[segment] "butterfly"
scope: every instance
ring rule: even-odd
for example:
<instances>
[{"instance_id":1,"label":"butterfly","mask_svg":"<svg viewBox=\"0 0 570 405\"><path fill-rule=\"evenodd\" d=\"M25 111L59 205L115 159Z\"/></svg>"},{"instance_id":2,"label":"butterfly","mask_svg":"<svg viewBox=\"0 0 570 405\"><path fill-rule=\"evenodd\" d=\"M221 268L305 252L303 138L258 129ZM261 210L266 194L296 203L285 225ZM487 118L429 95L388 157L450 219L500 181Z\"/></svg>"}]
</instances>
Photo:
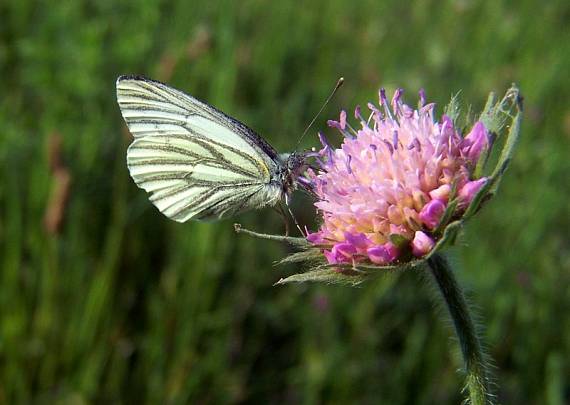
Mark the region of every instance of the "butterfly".
<instances>
[{"instance_id":1,"label":"butterfly","mask_svg":"<svg viewBox=\"0 0 570 405\"><path fill-rule=\"evenodd\" d=\"M165 84L140 76L120 76L116 81L117 100L123 117L134 139L127 151L127 163L130 174L137 186L150 193L150 200L164 215L176 221L219 219L229 217L247 210L276 205L283 201L287 203L290 195L299 185L298 179L306 167L303 153L278 154L272 146L247 126L213 107Z\"/></svg>"}]
</instances>

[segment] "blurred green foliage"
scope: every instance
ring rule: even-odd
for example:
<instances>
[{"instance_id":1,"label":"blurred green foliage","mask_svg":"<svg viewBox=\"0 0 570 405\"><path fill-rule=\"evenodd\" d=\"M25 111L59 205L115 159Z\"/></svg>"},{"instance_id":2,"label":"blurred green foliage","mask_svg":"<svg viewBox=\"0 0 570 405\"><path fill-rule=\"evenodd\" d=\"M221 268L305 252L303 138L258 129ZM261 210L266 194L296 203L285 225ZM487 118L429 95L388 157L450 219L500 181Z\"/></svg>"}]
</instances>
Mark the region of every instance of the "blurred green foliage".
<instances>
[{"instance_id":1,"label":"blurred green foliage","mask_svg":"<svg viewBox=\"0 0 570 405\"><path fill-rule=\"evenodd\" d=\"M525 95L526 109L522 141L496 199L470 224L456 257L459 278L470 289L473 303L478 307L489 353L495 359L499 400L511 404L562 404L570 401L570 106L570 4L566 1L370 1L316 0L311 2L217 1L6 1L0 2L0 403L6 403L338 403L383 403L452 404L461 402L461 362L451 329L432 305L429 288L417 273L387 276L358 288L312 285L271 286L293 268L275 268L272 263L285 255L285 246L234 235L231 222L175 224L158 213L131 181L126 170L125 152L129 139L116 104L114 82L119 74L142 73L206 100L250 125L284 152L291 148L340 75L348 81L316 125L320 128L343 107L348 109L375 99L378 87L404 87L412 104L420 87L442 107L457 90L478 112L491 89L501 92L516 81ZM268 210L239 217L245 226L271 233L282 233L280 216ZM303 223L313 224L314 210L301 196L294 207ZM307 136L303 146L317 146L316 136Z\"/></svg>"}]
</instances>

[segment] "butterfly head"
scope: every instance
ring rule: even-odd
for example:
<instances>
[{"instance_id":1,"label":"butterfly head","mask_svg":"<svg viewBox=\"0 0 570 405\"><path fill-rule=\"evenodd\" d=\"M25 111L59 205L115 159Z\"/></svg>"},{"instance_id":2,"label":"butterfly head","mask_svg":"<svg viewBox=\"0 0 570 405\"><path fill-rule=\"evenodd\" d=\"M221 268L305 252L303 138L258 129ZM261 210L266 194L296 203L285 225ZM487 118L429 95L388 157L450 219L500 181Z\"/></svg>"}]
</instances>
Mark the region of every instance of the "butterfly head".
<instances>
[{"instance_id":1,"label":"butterfly head","mask_svg":"<svg viewBox=\"0 0 570 405\"><path fill-rule=\"evenodd\" d=\"M282 186L282 190L287 196L297 188L299 184L297 180L307 167L306 157L304 153L293 152L289 154L282 154L281 157L284 163L283 164L282 169L279 174L279 182Z\"/></svg>"}]
</instances>

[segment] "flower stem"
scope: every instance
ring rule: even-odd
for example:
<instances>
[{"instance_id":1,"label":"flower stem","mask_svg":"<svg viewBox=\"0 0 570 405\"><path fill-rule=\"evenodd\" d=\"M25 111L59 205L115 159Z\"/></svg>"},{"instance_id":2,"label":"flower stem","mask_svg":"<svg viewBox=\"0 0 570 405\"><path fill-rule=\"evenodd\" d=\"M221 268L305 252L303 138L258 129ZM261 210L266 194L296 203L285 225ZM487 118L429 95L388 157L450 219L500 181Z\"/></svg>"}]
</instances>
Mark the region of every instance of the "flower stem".
<instances>
[{"instance_id":1,"label":"flower stem","mask_svg":"<svg viewBox=\"0 0 570 405\"><path fill-rule=\"evenodd\" d=\"M470 405L485 405L494 403L489 388L488 369L475 326L462 290L454 276L450 264L442 254L435 253L427 262L452 319L460 345L465 364L466 382Z\"/></svg>"}]
</instances>

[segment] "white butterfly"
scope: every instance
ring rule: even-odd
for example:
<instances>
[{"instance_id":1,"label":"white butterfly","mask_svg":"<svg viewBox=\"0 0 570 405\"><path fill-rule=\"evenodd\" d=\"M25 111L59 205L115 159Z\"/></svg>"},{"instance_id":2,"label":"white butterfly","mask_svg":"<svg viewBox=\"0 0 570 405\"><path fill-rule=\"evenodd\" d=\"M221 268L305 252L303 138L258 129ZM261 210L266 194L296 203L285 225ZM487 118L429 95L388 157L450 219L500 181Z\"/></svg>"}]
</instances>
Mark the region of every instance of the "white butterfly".
<instances>
[{"instance_id":1,"label":"white butterfly","mask_svg":"<svg viewBox=\"0 0 570 405\"><path fill-rule=\"evenodd\" d=\"M135 139L129 147L127 153L127 164L131 175L137 185L150 193L150 200L164 215L178 222L184 222L190 219L211 219L228 217L249 209L273 206L289 196L298 185L297 181L305 166L303 155L294 153L280 155L263 139L248 127L211 106L162 83L139 76L120 76L116 81L117 98L123 117Z\"/></svg>"}]
</instances>

